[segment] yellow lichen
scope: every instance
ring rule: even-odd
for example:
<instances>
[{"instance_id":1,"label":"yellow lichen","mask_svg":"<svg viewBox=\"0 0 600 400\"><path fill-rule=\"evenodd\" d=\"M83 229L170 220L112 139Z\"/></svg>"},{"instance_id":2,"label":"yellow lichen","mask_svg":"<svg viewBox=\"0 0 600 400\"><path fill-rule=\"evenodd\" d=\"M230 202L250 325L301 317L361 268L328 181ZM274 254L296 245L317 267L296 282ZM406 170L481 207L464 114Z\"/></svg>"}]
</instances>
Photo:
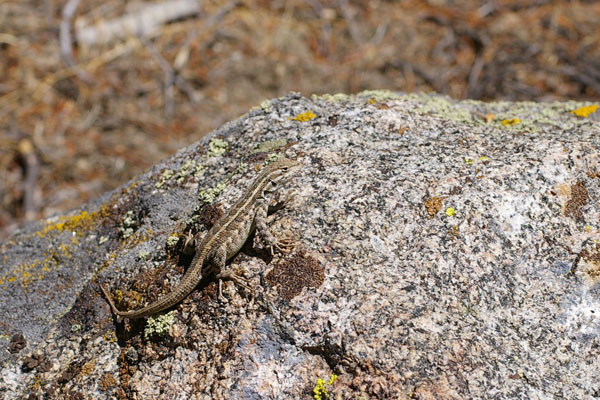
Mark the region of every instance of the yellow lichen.
<instances>
[{"instance_id":1,"label":"yellow lichen","mask_svg":"<svg viewBox=\"0 0 600 400\"><path fill-rule=\"evenodd\" d=\"M513 125L513 126L520 123L521 121L517 118L513 118L511 119L503 119L501 122L502 125L505 126L509 125Z\"/></svg>"},{"instance_id":2,"label":"yellow lichen","mask_svg":"<svg viewBox=\"0 0 600 400\"><path fill-rule=\"evenodd\" d=\"M455 215L455 211L452 207L448 207L445 212L446 215L450 217L454 215Z\"/></svg>"},{"instance_id":3,"label":"yellow lichen","mask_svg":"<svg viewBox=\"0 0 600 400\"><path fill-rule=\"evenodd\" d=\"M80 372L79 371L79 376L84 376L89 375L94 371L95 361L94 359L91 359L82 366Z\"/></svg>"},{"instance_id":4,"label":"yellow lichen","mask_svg":"<svg viewBox=\"0 0 600 400\"><path fill-rule=\"evenodd\" d=\"M115 331L108 331L103 335L103 339L108 342L110 343L114 343L117 342L117 338L116 333Z\"/></svg>"},{"instance_id":5,"label":"yellow lichen","mask_svg":"<svg viewBox=\"0 0 600 400\"><path fill-rule=\"evenodd\" d=\"M45 237L48 233L57 232L72 231L74 235L81 235L86 230L92 228L99 217L103 217L107 215L107 211L105 206L102 206L99 210L90 212L86 211L82 211L78 214L66 217L60 217L58 222L53 223L49 223L34 234L41 238Z\"/></svg>"},{"instance_id":6,"label":"yellow lichen","mask_svg":"<svg viewBox=\"0 0 600 400\"><path fill-rule=\"evenodd\" d=\"M337 378L338 377L337 374L333 373L332 373L328 382L328 385L332 385L333 383Z\"/></svg>"},{"instance_id":7,"label":"yellow lichen","mask_svg":"<svg viewBox=\"0 0 600 400\"><path fill-rule=\"evenodd\" d=\"M313 387L314 400L324 400L330 398L330 394L327 392L326 385L331 386L337 378L337 375L334 373L332 373L327 383L323 380L319 378L317 380L314 389Z\"/></svg>"},{"instance_id":8,"label":"yellow lichen","mask_svg":"<svg viewBox=\"0 0 600 400\"><path fill-rule=\"evenodd\" d=\"M30 385L31 390L36 391L38 390L40 386L41 380L39 376L35 375L33 378L33 382Z\"/></svg>"},{"instance_id":9,"label":"yellow lichen","mask_svg":"<svg viewBox=\"0 0 600 400\"><path fill-rule=\"evenodd\" d=\"M594 113L600 106L596 105L590 105L586 106L583 106L571 111L571 113L572 113L578 117L584 118L588 116L590 114Z\"/></svg>"},{"instance_id":10,"label":"yellow lichen","mask_svg":"<svg viewBox=\"0 0 600 400\"><path fill-rule=\"evenodd\" d=\"M60 243L55 248L42 253L40 258L34 260L28 263L23 263L12 265L4 275L0 276L0 286L15 282L20 286L25 289L35 280L40 280L44 278L45 273L60 266L59 260L72 259L73 246L75 246L79 243L74 235L71 239L71 244ZM101 212L88 213L84 212L76 216L59 223L49 224L44 228L34 234L40 237L43 237L54 231L58 232L67 230L76 233L82 234L84 229L88 229L94 226L89 219L94 217Z\"/></svg>"},{"instance_id":11,"label":"yellow lichen","mask_svg":"<svg viewBox=\"0 0 600 400\"><path fill-rule=\"evenodd\" d=\"M314 389L313 387L314 398L317 400L321 400L329 398L329 395L325 387L325 383L322 379L318 378L316 382Z\"/></svg>"},{"instance_id":12,"label":"yellow lichen","mask_svg":"<svg viewBox=\"0 0 600 400\"><path fill-rule=\"evenodd\" d=\"M296 121L305 122L316 117L316 115L310 110L303 113L299 114L291 119Z\"/></svg>"}]
</instances>

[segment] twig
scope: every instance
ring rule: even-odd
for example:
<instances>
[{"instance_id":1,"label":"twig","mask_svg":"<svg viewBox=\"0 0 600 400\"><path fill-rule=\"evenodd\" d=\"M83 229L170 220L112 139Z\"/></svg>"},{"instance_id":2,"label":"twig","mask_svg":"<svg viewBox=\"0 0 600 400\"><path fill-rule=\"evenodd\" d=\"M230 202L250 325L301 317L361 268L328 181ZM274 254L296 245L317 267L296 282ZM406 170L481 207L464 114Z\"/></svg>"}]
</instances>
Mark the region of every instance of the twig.
<instances>
[{"instance_id":1,"label":"twig","mask_svg":"<svg viewBox=\"0 0 600 400\"><path fill-rule=\"evenodd\" d=\"M168 119L172 117L174 108L173 93L173 87L176 75L174 70L155 47L151 41L143 37L139 37L140 40L149 51L153 58L157 61L165 76L164 83L165 109L165 114Z\"/></svg>"},{"instance_id":2,"label":"twig","mask_svg":"<svg viewBox=\"0 0 600 400\"><path fill-rule=\"evenodd\" d=\"M555 68L544 68L554 73L561 73L570 78L574 81L578 82L589 88L593 89L597 94L600 94L600 78L593 76L597 74L596 68L590 68L586 65L578 65L574 66L570 65L562 65Z\"/></svg>"},{"instance_id":3,"label":"twig","mask_svg":"<svg viewBox=\"0 0 600 400\"><path fill-rule=\"evenodd\" d=\"M193 104L198 104L200 101L199 97L187 82L179 73L186 64L189 59L190 48L192 41L197 37L197 31L193 28L188 34L186 40L177 54L172 67L175 76L174 78L175 85L185 93ZM232 10L240 4L240 1L236 0L231 0L222 7L214 14L205 20L203 25L204 29L208 29L217 24Z\"/></svg>"},{"instance_id":4,"label":"twig","mask_svg":"<svg viewBox=\"0 0 600 400\"><path fill-rule=\"evenodd\" d=\"M339 3L342 14L349 28L350 34L353 39L357 44L361 45L365 42L362 39L357 27L354 21L353 17L350 12L350 5L347 0L341 0Z\"/></svg>"},{"instance_id":5,"label":"twig","mask_svg":"<svg viewBox=\"0 0 600 400\"><path fill-rule=\"evenodd\" d=\"M190 48L192 41L197 37L197 30L194 28L189 32L185 41L178 52L174 60L173 69L178 72L183 68L189 59ZM218 24L232 9L239 5L239 0L231 0L210 17L205 19L202 25L205 31Z\"/></svg>"},{"instance_id":6,"label":"twig","mask_svg":"<svg viewBox=\"0 0 600 400\"><path fill-rule=\"evenodd\" d=\"M76 65L72 58L72 39L70 29L72 18L79 4L80 0L69 0L62 10L62 17L59 28L59 46L61 55L67 67L73 69L76 75L81 79L89 83L91 80L88 74L87 74Z\"/></svg>"},{"instance_id":7,"label":"twig","mask_svg":"<svg viewBox=\"0 0 600 400\"><path fill-rule=\"evenodd\" d=\"M89 46L101 44L107 44L117 39L124 39L131 36L148 37L158 30L159 27L168 22L197 14L199 9L198 0L168 0L158 3L146 3L136 13L128 13L118 18L107 21L101 21L91 26L76 26L76 32L77 42L84 46Z\"/></svg>"},{"instance_id":8,"label":"twig","mask_svg":"<svg viewBox=\"0 0 600 400\"><path fill-rule=\"evenodd\" d=\"M32 105L40 101L44 94L51 88L53 84L62 79L75 75L74 69L70 68L64 68L47 75L41 80L38 80L34 86L26 85L22 85L5 94L0 96L0 121L19 107L19 99L23 96L30 96L32 101ZM118 44L112 48L89 60L78 64L76 66L86 71L92 71L131 51L137 49L143 45L137 37L130 37L124 42ZM163 27L162 33L168 35L173 35L182 32L186 27L181 24L174 24ZM0 36L1 40L5 36Z\"/></svg>"},{"instance_id":9,"label":"twig","mask_svg":"<svg viewBox=\"0 0 600 400\"><path fill-rule=\"evenodd\" d=\"M466 92L468 98L473 98L477 99L481 96L481 92L479 82L483 68L485 64L482 53L476 56L476 57L472 65L470 72L468 76L468 80Z\"/></svg>"},{"instance_id":10,"label":"twig","mask_svg":"<svg viewBox=\"0 0 600 400\"><path fill-rule=\"evenodd\" d=\"M321 22L321 33L319 39L318 46L318 50L319 54L325 57L329 55L329 48L328 44L330 40L331 36L331 26L324 15L324 8L319 0L308 0L308 2L312 7Z\"/></svg>"},{"instance_id":11,"label":"twig","mask_svg":"<svg viewBox=\"0 0 600 400\"><path fill-rule=\"evenodd\" d=\"M389 23L385 23L381 24L377 27L376 31L373 36L370 40L369 42L375 45L379 45L385 36L389 27Z\"/></svg>"},{"instance_id":12,"label":"twig","mask_svg":"<svg viewBox=\"0 0 600 400\"><path fill-rule=\"evenodd\" d=\"M175 83L188 97L193 104L198 104L200 103L200 99L199 97L193 89L181 75L177 74L175 78Z\"/></svg>"},{"instance_id":13,"label":"twig","mask_svg":"<svg viewBox=\"0 0 600 400\"><path fill-rule=\"evenodd\" d=\"M74 13L78 5L80 0L68 0L68 1L62 10L62 17L59 29L59 35L60 51L66 65L71 68L76 64L73 61L71 56L72 52L71 44L70 23Z\"/></svg>"},{"instance_id":14,"label":"twig","mask_svg":"<svg viewBox=\"0 0 600 400\"><path fill-rule=\"evenodd\" d=\"M231 0L222 7L212 16L208 18L205 22L205 27L211 27L216 24L220 22L227 14L241 3L239 0Z\"/></svg>"},{"instance_id":15,"label":"twig","mask_svg":"<svg viewBox=\"0 0 600 400\"><path fill-rule=\"evenodd\" d=\"M32 89L28 87L20 87L0 97L0 120L1 120L19 107L18 99L22 96L31 93L31 97L35 103L40 101L46 91L51 88L54 83L60 80L71 76L75 74L74 68L65 68L48 75L41 81L37 82L36 86ZM93 70L119 57L127 52L140 46L140 41L136 38L132 38L126 42L120 44L83 64L77 65L87 70Z\"/></svg>"},{"instance_id":16,"label":"twig","mask_svg":"<svg viewBox=\"0 0 600 400\"><path fill-rule=\"evenodd\" d=\"M18 147L19 152L23 160L24 165L23 167L25 174L23 202L24 214L24 220L29 221L36 219L38 210L36 198L36 188L39 175L39 163L34 148L33 144L28 138L24 138L19 142Z\"/></svg>"}]
</instances>

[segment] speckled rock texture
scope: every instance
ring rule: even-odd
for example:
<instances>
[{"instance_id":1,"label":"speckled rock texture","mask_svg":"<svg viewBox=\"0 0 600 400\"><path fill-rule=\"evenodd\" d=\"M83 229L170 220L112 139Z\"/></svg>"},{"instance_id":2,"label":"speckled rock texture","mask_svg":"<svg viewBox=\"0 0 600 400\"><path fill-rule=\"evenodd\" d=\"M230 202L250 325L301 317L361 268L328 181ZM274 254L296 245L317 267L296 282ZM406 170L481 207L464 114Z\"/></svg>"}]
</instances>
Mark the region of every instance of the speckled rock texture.
<instances>
[{"instance_id":1,"label":"speckled rock texture","mask_svg":"<svg viewBox=\"0 0 600 400\"><path fill-rule=\"evenodd\" d=\"M0 398L77 399L585 399L600 398L600 157L600 125L595 106L577 103L500 103L460 102L434 95L396 95L384 92L365 92L355 96L326 96L309 99L294 94L267 102L114 191L76 211L28 227L0 245ZM154 317L132 321L115 319L98 288L98 281L107 284L122 309L131 309L158 298L177 283L191 259L180 250L186 231L203 232L239 197L265 163L279 155L301 160L305 166L289 187L297 192L292 205L272 215L269 224L278 237L293 236L297 246L292 253L271 255L255 236L228 265L250 279L253 293L231 282L223 282L223 298L219 298L218 282L207 280L180 304Z\"/></svg>"}]
</instances>

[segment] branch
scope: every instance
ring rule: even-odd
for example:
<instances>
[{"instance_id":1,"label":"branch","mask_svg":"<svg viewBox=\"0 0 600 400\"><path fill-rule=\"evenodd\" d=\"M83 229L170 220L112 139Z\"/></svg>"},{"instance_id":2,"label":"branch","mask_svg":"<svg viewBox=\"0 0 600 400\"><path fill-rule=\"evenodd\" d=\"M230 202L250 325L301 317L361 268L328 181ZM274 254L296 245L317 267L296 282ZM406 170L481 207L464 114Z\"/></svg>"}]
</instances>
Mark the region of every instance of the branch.
<instances>
[{"instance_id":1,"label":"branch","mask_svg":"<svg viewBox=\"0 0 600 400\"><path fill-rule=\"evenodd\" d=\"M89 46L107 44L117 39L125 39L132 36L139 37L148 37L158 30L160 26L170 21L179 19L199 13L199 5L197 0L167 0L159 3L148 4L136 12L128 13L121 17L107 21L100 21L91 26L82 26L83 24L76 24L76 37L79 44L85 46Z\"/></svg>"}]
</instances>

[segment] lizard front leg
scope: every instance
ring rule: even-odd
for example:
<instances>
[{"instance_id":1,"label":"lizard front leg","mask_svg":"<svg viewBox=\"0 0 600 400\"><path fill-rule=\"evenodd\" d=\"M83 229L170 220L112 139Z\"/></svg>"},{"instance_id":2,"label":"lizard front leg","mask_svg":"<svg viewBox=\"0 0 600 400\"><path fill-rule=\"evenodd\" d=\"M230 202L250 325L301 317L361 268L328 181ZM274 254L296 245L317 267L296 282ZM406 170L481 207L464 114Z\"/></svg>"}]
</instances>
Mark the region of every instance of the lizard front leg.
<instances>
[{"instance_id":1,"label":"lizard front leg","mask_svg":"<svg viewBox=\"0 0 600 400\"><path fill-rule=\"evenodd\" d=\"M257 207L255 217L256 230L259 235L270 251L271 255L274 255L274 249L276 249L282 253L289 253L295 246L294 242L289 236L282 239L276 239L267 226L266 219L267 221L267 216L270 210L268 199L263 198L258 200L257 201ZM276 205L281 208L289 201L287 197L284 201L280 202Z\"/></svg>"},{"instance_id":2,"label":"lizard front leg","mask_svg":"<svg viewBox=\"0 0 600 400\"><path fill-rule=\"evenodd\" d=\"M268 208L268 215L270 215L281 209L285 207L292 201L296 198L298 193L294 190L290 190L286 192L284 196L282 196L282 192L278 192L274 200L274 204L270 204Z\"/></svg>"}]
</instances>

